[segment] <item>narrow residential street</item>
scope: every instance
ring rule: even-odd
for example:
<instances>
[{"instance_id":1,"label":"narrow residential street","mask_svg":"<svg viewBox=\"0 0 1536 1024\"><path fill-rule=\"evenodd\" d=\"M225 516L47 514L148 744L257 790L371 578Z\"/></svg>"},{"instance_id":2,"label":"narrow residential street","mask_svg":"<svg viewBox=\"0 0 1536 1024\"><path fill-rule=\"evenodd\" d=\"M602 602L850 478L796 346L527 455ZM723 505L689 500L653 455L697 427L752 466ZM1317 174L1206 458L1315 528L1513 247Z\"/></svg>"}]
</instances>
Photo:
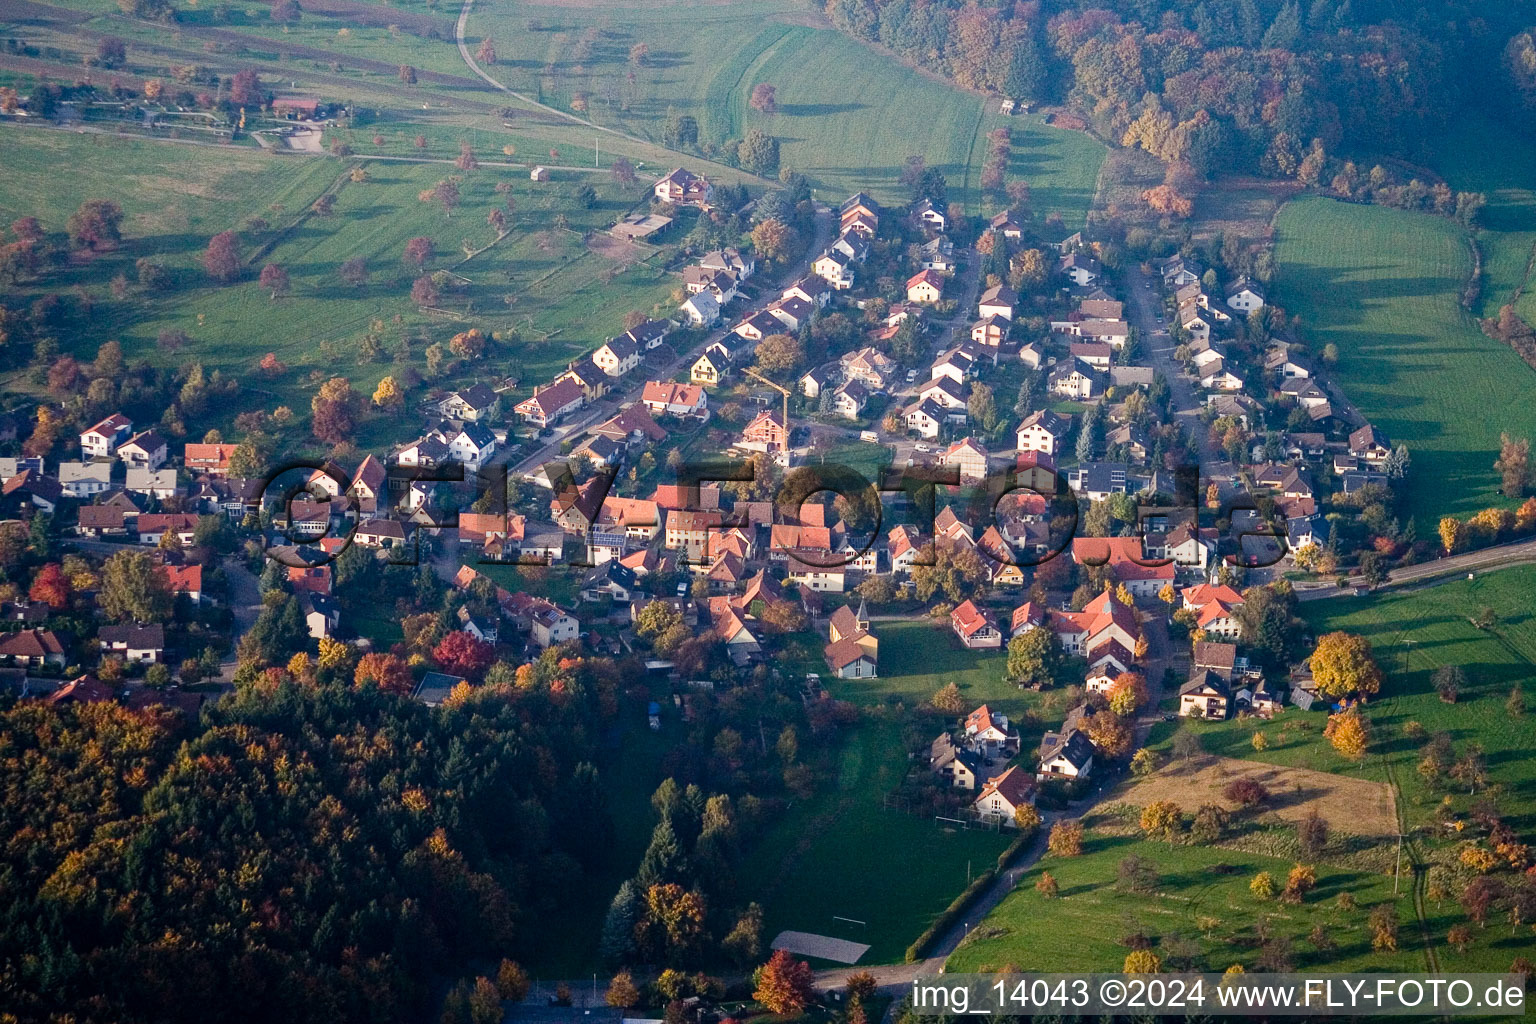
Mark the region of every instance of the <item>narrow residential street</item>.
<instances>
[{"instance_id":1,"label":"narrow residential street","mask_svg":"<svg viewBox=\"0 0 1536 1024\"><path fill-rule=\"evenodd\" d=\"M638 373L617 382L623 389L617 387L600 401L584 409L578 418L556 428L554 434L541 442L508 470L513 476L535 471L539 466L561 457L560 446L562 441L579 436L585 429L612 416L624 405L638 400L648 379L668 380L682 369L691 366L708 346L725 336L735 324L757 310L735 312L690 349L663 363L646 362L646 375ZM780 274L773 292L786 287L809 273L812 263L831 242L834 220L831 208L817 206L815 218L815 232L804 256ZM774 293L770 301L779 297Z\"/></svg>"}]
</instances>

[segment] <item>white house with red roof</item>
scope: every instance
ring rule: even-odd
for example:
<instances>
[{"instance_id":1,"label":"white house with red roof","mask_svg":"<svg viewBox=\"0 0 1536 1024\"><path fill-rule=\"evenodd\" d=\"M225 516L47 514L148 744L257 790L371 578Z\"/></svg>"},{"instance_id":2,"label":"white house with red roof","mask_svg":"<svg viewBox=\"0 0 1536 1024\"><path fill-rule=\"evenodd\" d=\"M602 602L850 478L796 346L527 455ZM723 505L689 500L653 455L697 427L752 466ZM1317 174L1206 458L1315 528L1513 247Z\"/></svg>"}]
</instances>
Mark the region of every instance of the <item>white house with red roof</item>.
<instances>
[{"instance_id":1,"label":"white house with red roof","mask_svg":"<svg viewBox=\"0 0 1536 1024\"><path fill-rule=\"evenodd\" d=\"M1164 586L1174 581L1176 568L1171 561L1153 559L1144 552L1140 537L1118 537L1113 538L1074 538L1072 548L1073 560L1080 565L1109 565L1111 578L1118 584L1123 583L1132 595L1139 597L1155 597ZM1144 563L1161 560L1162 564L1150 565Z\"/></svg>"},{"instance_id":2,"label":"white house with red roof","mask_svg":"<svg viewBox=\"0 0 1536 1024\"><path fill-rule=\"evenodd\" d=\"M112 457L120 444L128 439L132 434L132 421L120 413L114 413L80 434L80 443L83 457L87 459Z\"/></svg>"},{"instance_id":3,"label":"white house with red roof","mask_svg":"<svg viewBox=\"0 0 1536 1024\"><path fill-rule=\"evenodd\" d=\"M1107 590L1078 612L1052 610L1045 614L1044 625L1057 635L1067 653L1085 658L1092 670L1113 666L1117 672L1129 671L1134 663L1134 653L1141 631L1134 609L1121 603ZM1016 632L1020 631L1016 621Z\"/></svg>"},{"instance_id":4,"label":"white house with red roof","mask_svg":"<svg viewBox=\"0 0 1536 1024\"><path fill-rule=\"evenodd\" d=\"M956 635L968 649L993 649L1000 648L1002 644L1002 634L987 611L978 607L972 600L967 600L955 608L951 614L951 626Z\"/></svg>"},{"instance_id":5,"label":"white house with red roof","mask_svg":"<svg viewBox=\"0 0 1536 1024\"><path fill-rule=\"evenodd\" d=\"M641 399L643 405L654 415L667 415L682 418L695 418L703 420L708 418L708 397L703 387L696 384L686 384L668 381L648 381L643 388Z\"/></svg>"},{"instance_id":6,"label":"white house with red roof","mask_svg":"<svg viewBox=\"0 0 1536 1024\"><path fill-rule=\"evenodd\" d=\"M1243 604L1243 598L1234 588L1223 584L1202 583L1185 589L1181 593L1183 607L1196 612L1198 628L1207 634L1235 639L1241 631L1236 612Z\"/></svg>"}]
</instances>

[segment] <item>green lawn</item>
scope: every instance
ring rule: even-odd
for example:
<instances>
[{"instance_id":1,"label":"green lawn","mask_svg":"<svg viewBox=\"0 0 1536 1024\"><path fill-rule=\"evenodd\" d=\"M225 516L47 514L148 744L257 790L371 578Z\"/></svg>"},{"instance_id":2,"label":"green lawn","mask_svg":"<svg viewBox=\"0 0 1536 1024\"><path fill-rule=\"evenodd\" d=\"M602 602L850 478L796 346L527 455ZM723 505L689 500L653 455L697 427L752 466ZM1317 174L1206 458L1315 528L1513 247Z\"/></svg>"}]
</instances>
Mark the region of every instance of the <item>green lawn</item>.
<instances>
[{"instance_id":1,"label":"green lawn","mask_svg":"<svg viewBox=\"0 0 1536 1024\"><path fill-rule=\"evenodd\" d=\"M1502 430L1524 437L1536 436L1536 406L1529 401L1536 375L1510 348L1484 336L1457 301L1471 265L1464 232L1451 221L1427 215L1308 197L1285 205L1278 218L1276 301L1301 319L1302 331L1317 349L1330 342L1340 349L1337 380L1354 404L1395 442L1406 442L1413 458L1406 509L1421 532L1432 531L1442 514L1465 516L1489 505L1506 503L1497 496L1498 479L1492 468Z\"/></svg>"},{"instance_id":2,"label":"green lawn","mask_svg":"<svg viewBox=\"0 0 1536 1024\"><path fill-rule=\"evenodd\" d=\"M1040 706L1041 695L1026 691L1005 680L1006 650L974 651L960 647L947 618L873 622L872 630L880 641L879 677L871 680L829 680L836 697L864 704L900 702L911 708L925 703L937 690L954 681L969 706L985 702L1013 718L1019 718L1027 708ZM833 610L837 603L829 601L828 608Z\"/></svg>"},{"instance_id":3,"label":"green lawn","mask_svg":"<svg viewBox=\"0 0 1536 1024\"><path fill-rule=\"evenodd\" d=\"M1476 115L1453 118L1449 131L1436 148L1436 166L1454 189L1483 192L1489 201L1480 219L1479 241L1483 251L1484 269L1481 315L1491 317L1524 285L1536 240L1536 144L1523 136L1506 134L1498 124ZM1536 321L1536 297L1526 286L1517 307L1526 320Z\"/></svg>"},{"instance_id":4,"label":"green lawn","mask_svg":"<svg viewBox=\"0 0 1536 1024\"><path fill-rule=\"evenodd\" d=\"M1368 638L1386 677L1381 696L1368 707L1377 740L1367 761L1356 767L1339 756L1322 736L1324 713L1291 710L1258 727L1270 742L1267 751L1255 752L1251 745L1255 721L1186 722L1183 727L1197 730L1207 753L1349 774L1397 784L1403 797L1399 802L1409 827L1425 825L1444 793L1428 789L1416 772L1419 745L1402 736L1403 724L1416 720L1431 732L1448 731L1458 746L1474 740L1486 749L1490 778L1502 788L1501 809L1521 832L1536 828L1536 674L1536 566L1512 568L1417 591L1383 594L1367 599L1342 598L1304 603L1299 607L1314 635L1341 629ZM1471 684L1454 705L1443 703L1433 691L1433 670L1444 664L1462 665ZM1504 708L1512 686L1518 682L1532 698L1532 717L1511 718ZM1495 607L1503 620L1492 632L1477 631L1467 619L1483 607ZM1457 806L1464 809L1471 801L1464 792L1454 794Z\"/></svg>"},{"instance_id":5,"label":"green lawn","mask_svg":"<svg viewBox=\"0 0 1536 1024\"><path fill-rule=\"evenodd\" d=\"M975 205L986 129L1005 122L1014 127L1013 171L1031 183L1038 213L1060 212L1069 223L1082 222L1106 150L1089 136L1042 127L1038 118L986 118L982 98L926 77L820 24L797 0L753 0L711 7L665 0L620 9L511 2L474 10L468 27L472 45L484 35L494 39L500 59L491 72L507 85L564 110L581 94L588 100L590 119L660 142L668 108L698 118L701 143L712 148L757 126L780 139L782 162L833 192L832 199L861 188L890 203L908 198L896 179L906 156L918 153L947 176L952 197ZM749 97L759 82L775 85L778 111L770 116L750 109ZM631 66L629 50L640 43L650 48L644 65Z\"/></svg>"},{"instance_id":6,"label":"green lawn","mask_svg":"<svg viewBox=\"0 0 1536 1024\"><path fill-rule=\"evenodd\" d=\"M838 752L836 781L807 801L794 803L754 844L740 872L746 897L762 902L765 910L765 942L785 928L835 936L871 945L861 963L899 961L905 949L967 885L968 874L990 869L1012 836L988 831L947 829L932 819L883 808L882 798L896 788L909 766L899 723L885 716L862 720L843 741ZM850 918L865 924L836 921L834 917Z\"/></svg>"},{"instance_id":7,"label":"green lawn","mask_svg":"<svg viewBox=\"0 0 1536 1024\"><path fill-rule=\"evenodd\" d=\"M390 360L403 339L410 339L410 363L422 369L425 348L471 326L503 336L488 359L463 371L484 377L510 373L541 380L620 330L624 312L668 307L676 277L661 268L658 254L627 265L589 248L583 236L610 224L640 198L644 189L594 177L598 200L590 210L577 205L575 174L536 184L522 172L487 168L462 175L461 202L450 216L418 194L456 171L452 166L369 162L366 183L344 181L350 161L274 156L247 150L196 150L145 142L6 128L0 143L15 143L0 217L34 213L55 232L83 198L112 198L124 206L124 242L119 248L41 279L37 291L82 284L93 298L92 316L61 342L85 358L110 337L120 340L128 357L181 365L195 360L239 378L258 394L240 407L287 405L303 416L314 388L312 373L343 373L365 394L399 366ZM405 242L416 235L432 238L438 253L427 269L450 269L463 277L459 288L438 303L458 316L422 312L408 296L416 270L401 263ZM214 287L197 263L209 236L229 228L239 230L250 267L243 283ZM143 255L164 262L173 276L170 288L151 296L132 286L122 300L111 297L106 284L119 271L136 282L135 260ZM493 190L499 181L511 185L510 235L465 263L463 246L484 247L495 238L485 216L505 200ZM363 448L399 440L396 419L374 415L363 420L357 440ZM274 301L255 279L258 267L270 262L287 268L292 292ZM333 215L308 219L288 230L319 194L340 181ZM355 256L365 260L372 276L362 289L345 285L338 277L339 264ZM357 344L369 330L377 330L385 352L379 361L360 363ZM171 329L184 331L193 342L176 354L158 350L156 336ZM274 378L256 376L254 363L270 350L289 368ZM61 177L59 166L78 168Z\"/></svg>"},{"instance_id":8,"label":"green lawn","mask_svg":"<svg viewBox=\"0 0 1536 1024\"><path fill-rule=\"evenodd\" d=\"M1197 944L1196 966L1203 971L1222 971L1237 962L1254 971L1257 957L1253 935L1256 923L1267 916L1272 934L1292 939L1297 970L1424 970L1425 963L1414 928L1412 903L1405 898L1397 901L1400 924L1400 950L1395 954L1372 953L1367 919L1374 904L1392 899L1390 880L1377 875L1318 865L1318 889L1299 907L1255 900L1248 885L1258 871L1267 871L1282 885L1294 862L1235 851L1140 840L1117 829L1088 831L1082 857L1045 857L946 961L947 972L995 971L1010 966L1029 972L1119 971L1128 949L1119 941L1128 934L1141 933L1152 939L1158 952L1171 935L1181 935ZM1120 860L1134 854L1154 862L1159 878L1153 894L1121 893L1115 888ZM1324 924L1339 948L1328 954L1317 953L1306 938L1315 924ZM1060 886L1057 899L1044 897L1033 888L1043 871L1051 874ZM1343 891L1352 892L1359 906L1353 910L1339 909L1335 899Z\"/></svg>"}]
</instances>

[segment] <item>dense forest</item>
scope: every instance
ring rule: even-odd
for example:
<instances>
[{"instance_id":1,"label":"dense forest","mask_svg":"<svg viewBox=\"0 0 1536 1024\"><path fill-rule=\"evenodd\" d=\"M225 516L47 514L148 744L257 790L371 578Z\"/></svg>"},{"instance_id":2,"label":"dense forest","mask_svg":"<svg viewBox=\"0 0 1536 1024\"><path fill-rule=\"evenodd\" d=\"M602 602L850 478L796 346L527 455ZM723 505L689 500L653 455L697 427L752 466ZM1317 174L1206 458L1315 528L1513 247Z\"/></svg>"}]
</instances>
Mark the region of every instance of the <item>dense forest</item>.
<instances>
[{"instance_id":1,"label":"dense forest","mask_svg":"<svg viewBox=\"0 0 1536 1024\"><path fill-rule=\"evenodd\" d=\"M827 17L842 30L889 48L910 63L950 78L960 85L1036 103L1064 103L1081 113L1102 137L1120 145L1147 144L1149 132L1127 133L1140 118L1165 125L1150 148L1166 162L1186 162L1204 176L1232 172L1292 177L1316 139L1329 154L1413 159L1462 103L1498 104L1514 83L1527 88L1536 75L1528 34L1530 3L1492 5L1460 0L1397 3L1390 0L1118 0L1019 0L824 0Z\"/></svg>"},{"instance_id":2,"label":"dense forest","mask_svg":"<svg viewBox=\"0 0 1536 1024\"><path fill-rule=\"evenodd\" d=\"M433 710L380 690L269 670L189 723L159 711L135 711L110 703L55 708L27 702L0 713L0 1019L126 1022L417 1020L439 994L427 987L471 961L525 953L536 941L539 918L560 912L561 893L582 882L584 863L604 849L608 818L597 773L587 759L617 706L612 663L566 659L536 664L542 685L489 684Z\"/></svg>"}]
</instances>

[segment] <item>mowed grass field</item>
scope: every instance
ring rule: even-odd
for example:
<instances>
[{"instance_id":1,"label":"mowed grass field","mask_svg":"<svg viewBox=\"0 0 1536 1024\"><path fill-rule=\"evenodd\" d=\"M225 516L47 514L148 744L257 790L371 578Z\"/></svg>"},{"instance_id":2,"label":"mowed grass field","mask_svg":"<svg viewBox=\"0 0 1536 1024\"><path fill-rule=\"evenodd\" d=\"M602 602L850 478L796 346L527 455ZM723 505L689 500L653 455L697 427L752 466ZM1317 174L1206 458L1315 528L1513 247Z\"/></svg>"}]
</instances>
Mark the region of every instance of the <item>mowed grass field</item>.
<instances>
[{"instance_id":1,"label":"mowed grass field","mask_svg":"<svg viewBox=\"0 0 1536 1024\"><path fill-rule=\"evenodd\" d=\"M41 281L40 288L81 285L93 296L93 315L63 343L86 358L110 337L120 340L128 357L179 365L195 361L237 376L267 397L255 402L307 411L312 371L343 374L368 395L381 377L401 369L394 359L408 338L408 362L422 368L425 348L471 326L506 337L472 373L541 379L620 330L624 312L666 304L674 282L650 249L594 250L586 236L607 226L643 196L643 185L622 187L603 177L561 173L556 182L532 183L522 171L484 168L462 175L460 204L450 214L418 195L457 170L450 165L368 162L366 182L349 181L349 161L269 155L247 150L192 150L170 145L32 131L17 146L0 212L7 218L33 212L55 232L84 198L114 198L125 209L124 245ZM421 311L408 296L417 269L401 262L406 241L419 235L433 239L437 253L426 270L450 269L462 279L438 303L452 315ZM243 282L215 287L198 265L209 236L226 229L239 230L249 267ZM119 271L135 282L134 261L143 255L165 262L173 284L150 296L135 286L119 301L106 286ZM492 208L507 208L495 185L510 185L510 234L466 263L464 246L479 249L496 238L485 218ZM292 292L275 300L255 281L260 266L272 262L287 268ZM371 278L361 289L344 284L337 275L341 263L355 257L365 259ZM161 352L155 341L164 330L184 330L192 342L178 353ZM358 342L369 330L379 334L385 353L376 361L360 362ZM270 350L289 368L276 378L257 377L254 364ZM298 219L328 187L337 195L333 214ZM589 176L599 195L593 208L580 207L575 192ZM392 424L380 424L381 437L364 432L359 443L397 441ZM78 173L59 175L58 166L78 167ZM268 226L251 228L253 216Z\"/></svg>"},{"instance_id":2,"label":"mowed grass field","mask_svg":"<svg viewBox=\"0 0 1536 1024\"><path fill-rule=\"evenodd\" d=\"M1352 403L1395 442L1406 442L1413 457L1405 512L1415 518L1419 531L1432 530L1442 515L1465 516L1487 506L1506 503L1497 495L1498 479L1492 468L1502 430L1523 437L1536 436L1536 374L1511 349L1483 335L1470 315L1458 305L1472 262L1463 230L1450 221L1426 215L1310 197L1287 204L1278 217L1276 301L1300 318L1303 332L1317 349L1334 342L1341 353L1335 376Z\"/></svg>"},{"instance_id":3,"label":"mowed grass field","mask_svg":"<svg viewBox=\"0 0 1536 1024\"><path fill-rule=\"evenodd\" d=\"M1377 874L1318 864L1318 888L1298 907L1255 900L1248 888L1254 875L1267 870L1281 886L1294 863L1290 861L1232 850L1140 840L1120 829L1089 828L1081 857L1045 856L946 961L946 972L983 972L1008 968L1044 972L1119 971L1129 950L1120 940L1136 932L1153 940L1153 950L1166 957L1165 943L1177 935L1192 943L1198 970L1220 972L1237 963L1252 971L1258 956L1256 926L1264 919L1271 935L1291 939L1296 970L1423 970L1425 965L1409 899L1395 900L1401 923L1397 953L1373 954L1368 919L1374 905L1393 900L1391 880ZM1129 893L1116 890L1118 864L1129 855L1152 861L1159 877L1153 893ZM1316 924L1325 927L1338 948L1328 953L1317 952L1306 939ZM1033 888L1044 871L1058 882L1059 895L1052 900ZM1340 909L1336 897L1347 890L1356 898L1356 909Z\"/></svg>"},{"instance_id":4,"label":"mowed grass field","mask_svg":"<svg viewBox=\"0 0 1536 1024\"><path fill-rule=\"evenodd\" d=\"M899 962L905 949L967 885L968 876L989 869L1013 837L993 831L948 829L932 819L883 808L883 797L897 787L909 767L900 724L889 716L863 719L844 740L838 752L836 781L806 801L795 802L754 844L740 871L744 895L761 903L765 910L764 944L784 929L837 936L872 946L860 963Z\"/></svg>"},{"instance_id":5,"label":"mowed grass field","mask_svg":"<svg viewBox=\"0 0 1536 1024\"><path fill-rule=\"evenodd\" d=\"M1043 127L1037 116L1008 119L986 116L983 98L931 79L826 27L804 4L788 0L752 0L714 6L657 0L631 5L508 2L476 8L469 23L470 39L493 38L500 58L490 72L507 85L563 110L584 95L590 119L660 142L668 108L698 119L701 143L716 147L756 126L781 140L781 162L835 193L828 200L862 188L884 202L904 202L907 197L897 179L905 158L916 153L947 176L951 196L979 208L978 183L987 130L1003 122L1013 126L1016 144L1011 170L1030 182L1038 213L1060 212L1068 223L1078 224L1085 216L1105 150L1090 136ZM760 82L775 85L778 111L770 116L750 109L751 90ZM630 48L644 43L650 53L642 65L630 63Z\"/></svg>"}]
</instances>

